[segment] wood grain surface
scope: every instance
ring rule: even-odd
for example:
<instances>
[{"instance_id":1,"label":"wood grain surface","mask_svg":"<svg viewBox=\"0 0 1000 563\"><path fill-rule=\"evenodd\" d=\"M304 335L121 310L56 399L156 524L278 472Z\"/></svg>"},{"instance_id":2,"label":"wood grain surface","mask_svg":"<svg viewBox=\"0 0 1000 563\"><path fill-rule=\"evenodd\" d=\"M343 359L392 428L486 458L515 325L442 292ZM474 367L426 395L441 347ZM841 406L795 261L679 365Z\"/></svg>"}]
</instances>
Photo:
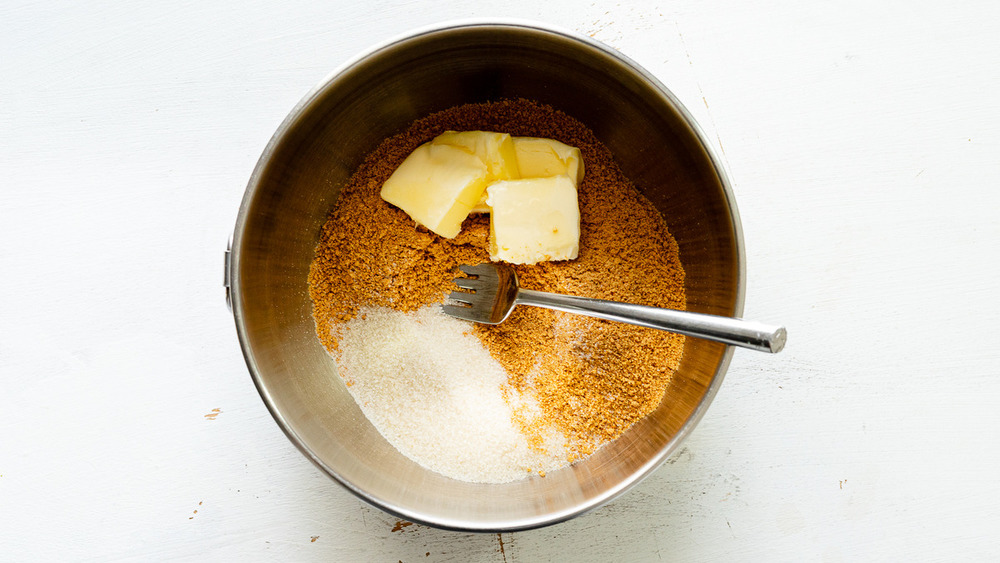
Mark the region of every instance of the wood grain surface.
<instances>
[{"instance_id":1,"label":"wood grain surface","mask_svg":"<svg viewBox=\"0 0 1000 563\"><path fill-rule=\"evenodd\" d=\"M1000 554L1000 340L1000 282L1000 4L992 2L590 2L513 0L503 3L378 0L370 2L10 2L0 3L0 560L445 561L712 561L996 560ZM677 94L720 149L733 180L747 242L748 282L746 317L787 324L789 345L776 357L738 350L718 397L694 433L667 463L632 491L590 514L546 529L499 535L463 534L410 525L363 503L322 475L292 446L272 420L250 381L223 298L222 255L248 177L270 135L303 94L341 64L367 47L412 28L455 18L502 16L537 20L593 36L639 62Z\"/></svg>"}]
</instances>

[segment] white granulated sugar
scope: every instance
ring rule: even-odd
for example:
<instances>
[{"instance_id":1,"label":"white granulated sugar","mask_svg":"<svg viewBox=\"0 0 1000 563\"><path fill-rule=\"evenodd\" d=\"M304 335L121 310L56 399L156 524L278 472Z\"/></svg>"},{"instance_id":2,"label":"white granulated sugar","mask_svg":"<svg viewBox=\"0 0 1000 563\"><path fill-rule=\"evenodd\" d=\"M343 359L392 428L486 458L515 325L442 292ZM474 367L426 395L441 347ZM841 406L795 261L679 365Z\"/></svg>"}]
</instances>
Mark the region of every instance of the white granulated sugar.
<instances>
[{"instance_id":1,"label":"white granulated sugar","mask_svg":"<svg viewBox=\"0 0 1000 563\"><path fill-rule=\"evenodd\" d=\"M514 405L530 404L534 397L522 397L507 384L508 373L491 356L466 322L444 315L435 304L411 313L404 313L387 308L364 308L344 326L337 356L339 370L353 396L366 416L385 438L403 454L430 470L464 481L498 483L525 478L529 471L551 471L566 465L565 439L550 435L545 441L545 452L530 448L525 437L512 422L512 407L504 398L505 394Z\"/></svg>"}]
</instances>

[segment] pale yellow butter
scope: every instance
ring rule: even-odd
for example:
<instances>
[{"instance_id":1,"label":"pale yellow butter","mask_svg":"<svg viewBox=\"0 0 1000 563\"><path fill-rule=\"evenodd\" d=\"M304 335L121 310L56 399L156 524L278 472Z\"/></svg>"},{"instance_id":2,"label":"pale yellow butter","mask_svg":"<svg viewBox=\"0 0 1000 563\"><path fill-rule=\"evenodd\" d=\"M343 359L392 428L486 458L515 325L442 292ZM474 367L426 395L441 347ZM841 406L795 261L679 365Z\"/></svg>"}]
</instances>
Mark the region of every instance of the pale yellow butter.
<instances>
[{"instance_id":1,"label":"pale yellow butter","mask_svg":"<svg viewBox=\"0 0 1000 563\"><path fill-rule=\"evenodd\" d=\"M575 259L579 253L580 219L576 186L573 180L565 174L543 178L536 178L496 182L487 188L487 204L492 208L490 226L490 259L496 261L504 261L517 264L534 264L542 261Z\"/></svg>"},{"instance_id":2,"label":"pale yellow butter","mask_svg":"<svg viewBox=\"0 0 1000 563\"><path fill-rule=\"evenodd\" d=\"M584 176L584 169L583 160L579 149L552 139L529 137L511 137L514 155L512 160L517 162L517 171L510 179L541 178L562 175L568 176L573 182L576 187ZM491 211L485 200L485 193L483 197L473 208L471 213L487 213Z\"/></svg>"},{"instance_id":3,"label":"pale yellow butter","mask_svg":"<svg viewBox=\"0 0 1000 563\"><path fill-rule=\"evenodd\" d=\"M555 140L546 138L524 137L513 137L513 144L520 178L539 178L560 175L567 175L577 186L584 175L584 166L580 150Z\"/></svg>"},{"instance_id":4,"label":"pale yellow butter","mask_svg":"<svg viewBox=\"0 0 1000 563\"><path fill-rule=\"evenodd\" d=\"M513 139L509 134L505 133L482 131L448 131L434 138L431 142L436 145L443 144L460 148L480 158L487 167L490 183L501 180L517 179L519 171Z\"/></svg>"},{"instance_id":5,"label":"pale yellow butter","mask_svg":"<svg viewBox=\"0 0 1000 563\"><path fill-rule=\"evenodd\" d=\"M485 131L448 131L436 137L431 142L435 144L442 144L458 147L479 157L486 165L489 171L488 183L502 180L515 179L520 177L513 139L509 134ZM485 193L472 209L471 213L489 213L489 208L485 202Z\"/></svg>"},{"instance_id":6,"label":"pale yellow butter","mask_svg":"<svg viewBox=\"0 0 1000 563\"><path fill-rule=\"evenodd\" d=\"M380 193L382 199L400 208L418 223L444 238L454 238L459 232L462 224L472 208L481 199L489 180L488 167L479 157L463 149L445 144L425 143L413 151L393 173L383 186Z\"/></svg>"}]
</instances>

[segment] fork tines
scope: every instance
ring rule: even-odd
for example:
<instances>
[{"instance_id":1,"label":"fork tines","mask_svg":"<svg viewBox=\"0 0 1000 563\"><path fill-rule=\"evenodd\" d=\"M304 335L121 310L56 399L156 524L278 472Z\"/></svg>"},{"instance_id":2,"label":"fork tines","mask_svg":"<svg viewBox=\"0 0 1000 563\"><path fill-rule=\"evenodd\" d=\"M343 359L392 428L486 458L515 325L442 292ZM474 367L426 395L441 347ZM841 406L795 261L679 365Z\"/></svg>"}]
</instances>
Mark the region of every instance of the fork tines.
<instances>
[{"instance_id":1,"label":"fork tines","mask_svg":"<svg viewBox=\"0 0 1000 563\"><path fill-rule=\"evenodd\" d=\"M442 304L443 312L451 316L475 322L488 322L490 312L497 290L498 276L493 266L489 264L483 264L475 266L460 265L459 269L469 277L460 277L453 280L457 287L466 291L453 291L448 294L447 299L455 304Z\"/></svg>"},{"instance_id":2,"label":"fork tines","mask_svg":"<svg viewBox=\"0 0 1000 563\"><path fill-rule=\"evenodd\" d=\"M499 278L496 268L493 264L485 263L484 264L474 265L460 265L459 269L466 274L470 276L475 276L476 278L489 280L495 283ZM468 279L466 278L458 278L461 279Z\"/></svg>"}]
</instances>

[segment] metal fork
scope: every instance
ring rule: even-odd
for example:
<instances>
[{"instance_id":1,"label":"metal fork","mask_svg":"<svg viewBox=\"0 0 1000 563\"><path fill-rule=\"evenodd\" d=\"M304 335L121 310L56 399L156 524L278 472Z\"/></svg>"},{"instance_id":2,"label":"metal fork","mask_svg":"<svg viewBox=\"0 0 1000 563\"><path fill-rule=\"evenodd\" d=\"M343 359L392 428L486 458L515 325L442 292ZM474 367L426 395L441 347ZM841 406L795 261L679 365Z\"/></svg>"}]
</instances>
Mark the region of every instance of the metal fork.
<instances>
[{"instance_id":1,"label":"metal fork","mask_svg":"<svg viewBox=\"0 0 1000 563\"><path fill-rule=\"evenodd\" d=\"M498 324L506 319L516 305L530 305L663 330L771 353L780 352L786 341L786 328L741 319L603 300L550 293L519 288L516 272L509 265L501 263L485 263L474 266L464 265L458 266L468 277L454 279L455 284L466 291L451 292L447 298L459 304L443 304L443 311L451 316L479 323Z\"/></svg>"}]
</instances>

